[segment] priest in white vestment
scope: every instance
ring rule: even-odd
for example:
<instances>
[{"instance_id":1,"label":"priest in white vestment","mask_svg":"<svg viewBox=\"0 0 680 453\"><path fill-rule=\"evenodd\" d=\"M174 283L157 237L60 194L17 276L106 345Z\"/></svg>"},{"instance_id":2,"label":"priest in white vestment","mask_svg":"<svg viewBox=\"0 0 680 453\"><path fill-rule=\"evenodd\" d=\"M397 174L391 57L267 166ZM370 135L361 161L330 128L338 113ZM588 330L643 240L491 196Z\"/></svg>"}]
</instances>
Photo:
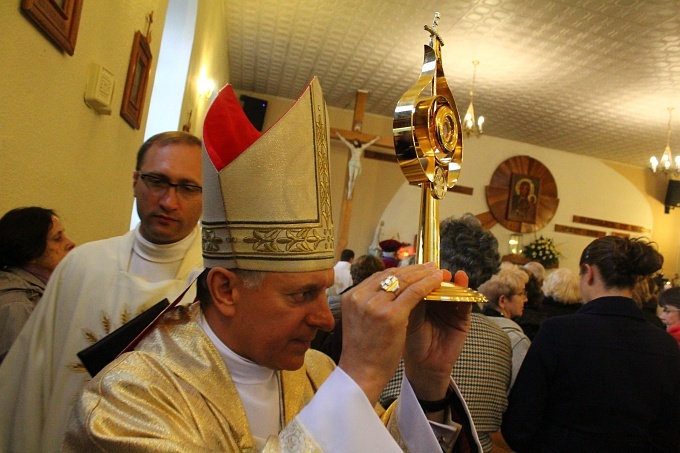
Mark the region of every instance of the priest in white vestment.
<instances>
[{"instance_id":1,"label":"priest in white vestment","mask_svg":"<svg viewBox=\"0 0 680 453\"><path fill-rule=\"evenodd\" d=\"M76 355L80 351L163 299L179 295L191 279L201 271L200 232L198 223L202 210L201 140L183 132L167 132L151 137L139 150L136 169L133 175L133 186L141 224L135 229L122 236L89 243L76 248L63 260L52 275L41 300L2 364L0 370L0 452L58 452L61 446L69 417L76 397L90 377Z\"/></svg>"},{"instance_id":2,"label":"priest in white vestment","mask_svg":"<svg viewBox=\"0 0 680 453\"><path fill-rule=\"evenodd\" d=\"M149 451L308 452L319 451L354 452L367 451L396 452L481 451L469 412L449 374L461 351L469 325L470 304L426 304L422 299L441 284L444 274L432 263L395 269L376 274L343 295L344 348L339 368L324 354L308 349L318 330L331 330L334 323L324 292L333 284L334 248L330 198L327 115L319 82L315 78L294 106L262 137L248 122L230 86L219 92L204 121L204 177L203 257L206 270L198 277L198 303L169 310L135 349L113 361L85 387L75 407L64 442L64 451ZM395 370L403 353L406 371L400 398L386 412L377 405L379 394ZM466 276L458 273L455 282L466 285Z\"/></svg>"}]
</instances>

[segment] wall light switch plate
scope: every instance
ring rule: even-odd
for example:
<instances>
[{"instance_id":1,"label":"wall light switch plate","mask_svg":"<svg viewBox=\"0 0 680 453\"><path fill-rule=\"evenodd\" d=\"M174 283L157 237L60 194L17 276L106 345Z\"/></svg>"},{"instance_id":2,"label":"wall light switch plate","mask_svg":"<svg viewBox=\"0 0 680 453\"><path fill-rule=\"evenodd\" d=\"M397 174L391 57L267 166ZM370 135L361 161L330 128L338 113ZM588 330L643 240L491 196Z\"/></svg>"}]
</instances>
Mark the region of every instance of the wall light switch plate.
<instances>
[{"instance_id":1,"label":"wall light switch plate","mask_svg":"<svg viewBox=\"0 0 680 453\"><path fill-rule=\"evenodd\" d=\"M102 66L94 63L90 65L89 77L84 97L85 103L99 114L103 114L110 115L112 111L111 106L115 84L115 78L113 74Z\"/></svg>"}]
</instances>

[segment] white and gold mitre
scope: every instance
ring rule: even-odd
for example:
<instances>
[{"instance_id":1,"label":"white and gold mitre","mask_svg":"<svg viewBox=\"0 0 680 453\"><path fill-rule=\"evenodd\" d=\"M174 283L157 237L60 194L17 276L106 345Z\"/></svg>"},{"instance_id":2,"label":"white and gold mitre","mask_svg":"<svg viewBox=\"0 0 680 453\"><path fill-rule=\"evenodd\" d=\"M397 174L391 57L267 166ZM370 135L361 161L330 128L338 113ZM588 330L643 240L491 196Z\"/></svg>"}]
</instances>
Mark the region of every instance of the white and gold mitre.
<instances>
[{"instance_id":1,"label":"white and gold mitre","mask_svg":"<svg viewBox=\"0 0 680 453\"><path fill-rule=\"evenodd\" d=\"M203 132L203 211L202 230L204 267L217 267L276 272L306 272L332 268L334 264L333 228L331 215L327 112L319 82L315 77L301 96L285 115L262 135L254 128L244 113L230 84L221 90L207 112Z\"/></svg>"}]
</instances>

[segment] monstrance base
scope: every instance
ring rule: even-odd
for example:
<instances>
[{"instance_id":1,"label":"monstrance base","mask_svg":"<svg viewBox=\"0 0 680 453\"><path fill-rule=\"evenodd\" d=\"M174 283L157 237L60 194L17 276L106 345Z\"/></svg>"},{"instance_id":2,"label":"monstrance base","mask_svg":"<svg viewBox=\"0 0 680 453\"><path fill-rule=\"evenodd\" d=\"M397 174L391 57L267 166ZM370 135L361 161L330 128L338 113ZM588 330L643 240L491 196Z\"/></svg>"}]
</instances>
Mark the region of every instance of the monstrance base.
<instances>
[{"instance_id":1,"label":"monstrance base","mask_svg":"<svg viewBox=\"0 0 680 453\"><path fill-rule=\"evenodd\" d=\"M484 295L470 288L458 286L448 282L443 282L439 289L435 290L427 296L423 300L432 301L456 302L471 303L486 303L487 299Z\"/></svg>"}]
</instances>

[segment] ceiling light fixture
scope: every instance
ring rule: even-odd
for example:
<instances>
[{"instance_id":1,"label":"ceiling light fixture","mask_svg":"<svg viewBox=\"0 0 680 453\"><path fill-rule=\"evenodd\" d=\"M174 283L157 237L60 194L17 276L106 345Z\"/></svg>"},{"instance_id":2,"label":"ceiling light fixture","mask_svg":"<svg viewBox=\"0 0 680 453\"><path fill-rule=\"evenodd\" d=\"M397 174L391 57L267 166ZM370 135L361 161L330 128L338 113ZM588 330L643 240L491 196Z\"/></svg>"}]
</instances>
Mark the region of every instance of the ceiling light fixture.
<instances>
[{"instance_id":1,"label":"ceiling light fixture","mask_svg":"<svg viewBox=\"0 0 680 453\"><path fill-rule=\"evenodd\" d=\"M463 129L468 137L473 134L478 138L483 132L484 117L482 116L475 120L474 108L473 104L474 92L476 73L476 69L480 62L474 59L473 63L474 67L473 72L472 87L470 91L470 103L463 121Z\"/></svg>"},{"instance_id":2,"label":"ceiling light fixture","mask_svg":"<svg viewBox=\"0 0 680 453\"><path fill-rule=\"evenodd\" d=\"M668 107L669 114L667 140L667 144L660 160L653 156L650 159L650 165L651 169L654 174L667 174L676 175L680 174L680 155L676 156L674 161L671 153L670 144L671 130L672 112L675 107Z\"/></svg>"}]
</instances>

